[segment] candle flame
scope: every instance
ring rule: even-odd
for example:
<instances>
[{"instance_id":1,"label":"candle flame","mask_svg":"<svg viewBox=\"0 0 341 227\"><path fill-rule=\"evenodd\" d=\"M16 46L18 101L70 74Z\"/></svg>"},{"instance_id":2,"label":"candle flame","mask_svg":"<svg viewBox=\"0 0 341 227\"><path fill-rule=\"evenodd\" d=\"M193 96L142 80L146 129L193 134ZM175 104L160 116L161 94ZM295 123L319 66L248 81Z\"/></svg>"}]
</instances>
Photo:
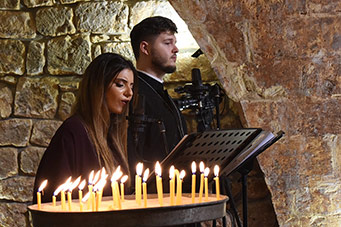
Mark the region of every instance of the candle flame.
<instances>
[{"instance_id":1,"label":"candle flame","mask_svg":"<svg viewBox=\"0 0 341 227\"><path fill-rule=\"evenodd\" d=\"M208 177L210 170L207 166L204 171L204 176L207 177Z\"/></svg>"},{"instance_id":2,"label":"candle flame","mask_svg":"<svg viewBox=\"0 0 341 227\"><path fill-rule=\"evenodd\" d=\"M79 176L71 185L70 183L69 191L71 191L79 185L81 178L81 176Z\"/></svg>"},{"instance_id":3,"label":"candle flame","mask_svg":"<svg viewBox=\"0 0 341 227\"><path fill-rule=\"evenodd\" d=\"M83 190L84 186L85 187L86 182L85 178L80 184L78 187L79 190Z\"/></svg>"},{"instance_id":4,"label":"candle flame","mask_svg":"<svg viewBox=\"0 0 341 227\"><path fill-rule=\"evenodd\" d=\"M111 181L113 182L118 180L123 174L120 169L120 166L118 166L112 176Z\"/></svg>"},{"instance_id":5,"label":"candle flame","mask_svg":"<svg viewBox=\"0 0 341 227\"><path fill-rule=\"evenodd\" d=\"M103 167L102 166L101 173L101 179L104 178L105 178L106 174L107 176L105 168Z\"/></svg>"},{"instance_id":6,"label":"candle flame","mask_svg":"<svg viewBox=\"0 0 341 227\"><path fill-rule=\"evenodd\" d=\"M70 176L65 182L63 185L62 191L64 191L68 190L68 189L70 186L72 177Z\"/></svg>"},{"instance_id":7,"label":"candle flame","mask_svg":"<svg viewBox=\"0 0 341 227\"><path fill-rule=\"evenodd\" d=\"M100 172L102 171L98 170L97 173L96 173L94 178L92 184L96 184L98 182L100 174Z\"/></svg>"},{"instance_id":8,"label":"candle flame","mask_svg":"<svg viewBox=\"0 0 341 227\"><path fill-rule=\"evenodd\" d=\"M54 193L54 196L57 196L62 189L64 188L64 184L62 184L54 191L53 195Z\"/></svg>"},{"instance_id":9,"label":"candle flame","mask_svg":"<svg viewBox=\"0 0 341 227\"><path fill-rule=\"evenodd\" d=\"M49 180L44 180L40 186L38 190L38 192L40 192L44 189L47 184L47 181Z\"/></svg>"},{"instance_id":10,"label":"candle flame","mask_svg":"<svg viewBox=\"0 0 341 227\"><path fill-rule=\"evenodd\" d=\"M199 164L199 168L201 173L203 173L205 168L204 163L201 161Z\"/></svg>"},{"instance_id":11,"label":"candle flame","mask_svg":"<svg viewBox=\"0 0 341 227\"><path fill-rule=\"evenodd\" d=\"M124 175L121 179L121 182L122 184L126 182L128 178L128 175Z\"/></svg>"},{"instance_id":12,"label":"candle flame","mask_svg":"<svg viewBox=\"0 0 341 227\"><path fill-rule=\"evenodd\" d=\"M185 173L186 174L184 170L181 170L180 174L179 175L180 180L181 180L185 177Z\"/></svg>"},{"instance_id":13,"label":"candle flame","mask_svg":"<svg viewBox=\"0 0 341 227\"><path fill-rule=\"evenodd\" d=\"M193 175L194 174L196 173L196 164L193 160L191 167Z\"/></svg>"},{"instance_id":14,"label":"candle flame","mask_svg":"<svg viewBox=\"0 0 341 227\"><path fill-rule=\"evenodd\" d=\"M88 191L82 199L82 201L83 203L87 201L90 195L90 191Z\"/></svg>"},{"instance_id":15,"label":"candle flame","mask_svg":"<svg viewBox=\"0 0 341 227\"><path fill-rule=\"evenodd\" d=\"M149 168L148 168L144 171L143 178L143 182L146 182L149 176Z\"/></svg>"},{"instance_id":16,"label":"candle flame","mask_svg":"<svg viewBox=\"0 0 341 227\"><path fill-rule=\"evenodd\" d=\"M161 176L161 167L159 161L157 161L155 166L155 170L156 176L157 174L160 178Z\"/></svg>"},{"instance_id":17,"label":"candle flame","mask_svg":"<svg viewBox=\"0 0 341 227\"><path fill-rule=\"evenodd\" d=\"M220 166L216 165L214 167L214 175L217 177L219 173L219 167Z\"/></svg>"},{"instance_id":18,"label":"candle flame","mask_svg":"<svg viewBox=\"0 0 341 227\"><path fill-rule=\"evenodd\" d=\"M104 179L100 179L95 185L93 189L93 191L98 191L103 189L106 183L106 180Z\"/></svg>"},{"instance_id":19,"label":"candle flame","mask_svg":"<svg viewBox=\"0 0 341 227\"><path fill-rule=\"evenodd\" d=\"M94 170L92 170L89 175L89 181L88 179L89 184L93 185L91 184L93 184Z\"/></svg>"},{"instance_id":20,"label":"candle flame","mask_svg":"<svg viewBox=\"0 0 341 227\"><path fill-rule=\"evenodd\" d=\"M175 169L174 165L172 165L169 170L169 178L172 179L174 178L175 170Z\"/></svg>"},{"instance_id":21,"label":"candle flame","mask_svg":"<svg viewBox=\"0 0 341 227\"><path fill-rule=\"evenodd\" d=\"M138 176L141 176L142 175L143 167L143 163L139 162L136 167L136 172Z\"/></svg>"}]
</instances>

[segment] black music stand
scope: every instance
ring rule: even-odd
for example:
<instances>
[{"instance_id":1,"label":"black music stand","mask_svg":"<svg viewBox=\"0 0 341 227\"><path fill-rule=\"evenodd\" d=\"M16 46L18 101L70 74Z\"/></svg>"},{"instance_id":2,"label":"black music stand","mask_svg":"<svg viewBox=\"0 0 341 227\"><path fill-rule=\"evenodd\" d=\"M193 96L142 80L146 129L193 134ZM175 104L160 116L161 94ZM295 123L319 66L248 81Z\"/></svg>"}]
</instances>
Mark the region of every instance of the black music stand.
<instances>
[{"instance_id":1,"label":"black music stand","mask_svg":"<svg viewBox=\"0 0 341 227\"><path fill-rule=\"evenodd\" d=\"M245 128L241 129L216 130L192 133L188 135L186 135L161 163L162 169L169 169L171 165L175 165L176 168L180 170L184 169L187 173L191 173L191 163L194 161L198 163L202 160L205 164L205 166L212 168L216 165L221 167L220 176L227 176L236 170L237 170L243 175L243 220L244 226L247 226L247 184L246 186L247 175L252 169L252 165L254 158L282 137L282 135L285 133L281 132L276 136L259 128ZM235 211L236 219L240 227L240 222L237 212ZM150 183L156 179L153 177L149 177L148 182ZM229 194L232 204L232 208L235 210L233 199ZM210 174L209 180L213 179L213 174ZM189 177L185 177L184 181L189 181Z\"/></svg>"}]
</instances>

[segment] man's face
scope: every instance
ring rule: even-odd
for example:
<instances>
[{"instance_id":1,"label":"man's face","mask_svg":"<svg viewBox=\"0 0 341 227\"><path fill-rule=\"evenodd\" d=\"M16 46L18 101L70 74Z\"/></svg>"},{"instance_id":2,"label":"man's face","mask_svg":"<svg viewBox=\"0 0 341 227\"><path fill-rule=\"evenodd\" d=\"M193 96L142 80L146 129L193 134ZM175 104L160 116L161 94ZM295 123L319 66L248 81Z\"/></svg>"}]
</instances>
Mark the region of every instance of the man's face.
<instances>
[{"instance_id":1,"label":"man's face","mask_svg":"<svg viewBox=\"0 0 341 227\"><path fill-rule=\"evenodd\" d=\"M154 67L161 71L165 73L173 73L176 69L176 55L179 51L175 44L176 44L176 39L175 35L171 32L163 32L152 42L150 51L151 55L151 60Z\"/></svg>"}]
</instances>

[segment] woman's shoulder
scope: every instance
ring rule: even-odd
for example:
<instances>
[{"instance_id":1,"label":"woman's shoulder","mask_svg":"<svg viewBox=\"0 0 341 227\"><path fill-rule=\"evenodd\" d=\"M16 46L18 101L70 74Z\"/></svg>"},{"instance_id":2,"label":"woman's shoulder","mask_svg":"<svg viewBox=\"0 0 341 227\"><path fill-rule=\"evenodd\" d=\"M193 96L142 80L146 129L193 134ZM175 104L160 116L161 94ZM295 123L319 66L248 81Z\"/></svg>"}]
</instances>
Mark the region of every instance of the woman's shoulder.
<instances>
[{"instance_id":1,"label":"woman's shoulder","mask_svg":"<svg viewBox=\"0 0 341 227\"><path fill-rule=\"evenodd\" d=\"M77 134L81 132L86 132L86 131L82 118L78 115L72 115L72 116L65 120L62 124L59 129L59 131L67 131L77 133Z\"/></svg>"}]
</instances>

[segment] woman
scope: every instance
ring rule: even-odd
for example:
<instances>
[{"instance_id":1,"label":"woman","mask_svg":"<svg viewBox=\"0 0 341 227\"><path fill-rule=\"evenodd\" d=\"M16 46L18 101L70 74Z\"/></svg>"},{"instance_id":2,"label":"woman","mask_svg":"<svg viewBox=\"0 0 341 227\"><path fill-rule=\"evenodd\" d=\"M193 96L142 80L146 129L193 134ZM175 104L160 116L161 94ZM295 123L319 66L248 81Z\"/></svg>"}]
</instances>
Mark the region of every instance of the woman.
<instances>
[{"instance_id":1,"label":"woman","mask_svg":"<svg viewBox=\"0 0 341 227\"><path fill-rule=\"evenodd\" d=\"M37 173L34 186L34 204L36 201L36 193L41 183L47 178L48 182L41 200L45 202L52 200L52 196L57 187L66 181L70 175L74 181L79 175L83 179L87 179L92 170L98 171L104 166L110 177L113 172L114 168L120 165L124 174L129 174L126 145L127 137L127 124L126 117L128 110L128 103L132 99L134 86L133 85L137 73L132 63L117 54L107 53L99 56L93 60L86 70L80 86L79 95L74 114L64 122L56 132L42 158ZM110 192L110 182L104 192Z\"/></svg>"}]
</instances>

